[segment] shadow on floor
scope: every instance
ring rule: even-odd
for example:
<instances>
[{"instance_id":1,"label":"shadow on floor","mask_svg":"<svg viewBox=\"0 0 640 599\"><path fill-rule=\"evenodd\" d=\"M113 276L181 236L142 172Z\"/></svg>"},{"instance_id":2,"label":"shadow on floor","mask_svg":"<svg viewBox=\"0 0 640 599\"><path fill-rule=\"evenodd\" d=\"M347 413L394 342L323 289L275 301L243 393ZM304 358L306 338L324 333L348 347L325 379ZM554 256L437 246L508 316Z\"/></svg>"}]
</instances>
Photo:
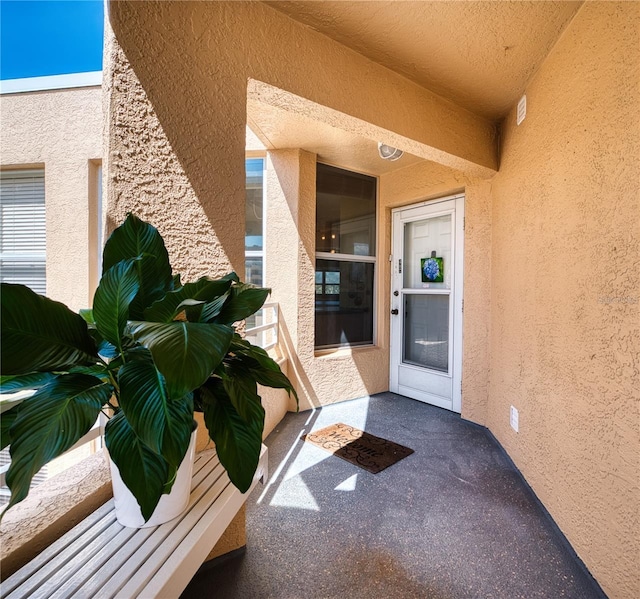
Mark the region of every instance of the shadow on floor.
<instances>
[{"instance_id":1,"label":"shadow on floor","mask_svg":"<svg viewBox=\"0 0 640 599\"><path fill-rule=\"evenodd\" d=\"M197 573L181 597L185 599L214 597L224 599L326 599L342 597L353 599L430 598L434 599L597 598L606 597L567 544L504 453L486 430L448 412L388 392L307 412L287 415L267 440L271 477L267 486L257 488L247 502L247 553ZM372 474L299 439L302 435L340 421L414 449L415 453L377 474Z\"/></svg>"}]
</instances>

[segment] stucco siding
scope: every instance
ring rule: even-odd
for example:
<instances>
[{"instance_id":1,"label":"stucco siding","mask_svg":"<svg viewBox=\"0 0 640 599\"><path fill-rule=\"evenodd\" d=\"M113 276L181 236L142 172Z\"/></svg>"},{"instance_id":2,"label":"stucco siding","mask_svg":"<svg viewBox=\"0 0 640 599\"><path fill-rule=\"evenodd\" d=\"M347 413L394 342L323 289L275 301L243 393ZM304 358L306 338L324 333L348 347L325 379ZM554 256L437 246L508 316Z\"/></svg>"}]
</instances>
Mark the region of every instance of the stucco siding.
<instances>
[{"instance_id":1,"label":"stucco siding","mask_svg":"<svg viewBox=\"0 0 640 599\"><path fill-rule=\"evenodd\" d=\"M527 118L517 127L514 108L504 122L501 168L492 183L492 223L491 371L488 423L590 570L612 598L640 597L640 491L639 342L640 306L639 199L640 163L640 5L636 3L586 3L527 88ZM519 434L509 427L509 405L519 409Z\"/></svg>"},{"instance_id":2,"label":"stucco siding","mask_svg":"<svg viewBox=\"0 0 640 599\"><path fill-rule=\"evenodd\" d=\"M100 161L102 154L102 110L101 89L97 87L10 94L0 95L0 155L2 169L36 166L45 170L46 261L47 295L76 309L87 307L91 303L97 272L97 220L95 192L91 190L92 186L97 188L97 170L93 161Z\"/></svg>"},{"instance_id":3,"label":"stucco siding","mask_svg":"<svg viewBox=\"0 0 640 599\"><path fill-rule=\"evenodd\" d=\"M393 74L258 3L148 3L122 2L110 4L118 41L110 40L105 69L109 218L111 227L131 209L158 226L166 239L172 259L187 278L242 269L244 258L244 168L247 85L251 78L272 87L268 95L260 84L254 100L277 104L279 88L285 90L279 107L302 112L320 106L317 116L334 126L350 128L356 120L374 125L356 130L373 136L382 128L434 150L432 160L381 176L378 227L377 337L375 347L316 354L314 350L315 154L295 149L268 152L266 279L281 307L281 331L290 375L301 395L303 409L388 389L390 209L464 190L466 213L462 416L487 425L507 450L593 574L612 598L640 597L637 563L640 557L639 505L640 418L638 412L639 265L638 184L640 177L639 3L590 2L582 6L526 89L528 108L526 120L517 127L514 107L503 124L499 173L491 180L481 178L492 171L491 125L440 103ZM509 406L520 411L520 432L509 427ZM321 55L336 69L314 69ZM402 111L388 109L402 98Z\"/></svg>"}]
</instances>

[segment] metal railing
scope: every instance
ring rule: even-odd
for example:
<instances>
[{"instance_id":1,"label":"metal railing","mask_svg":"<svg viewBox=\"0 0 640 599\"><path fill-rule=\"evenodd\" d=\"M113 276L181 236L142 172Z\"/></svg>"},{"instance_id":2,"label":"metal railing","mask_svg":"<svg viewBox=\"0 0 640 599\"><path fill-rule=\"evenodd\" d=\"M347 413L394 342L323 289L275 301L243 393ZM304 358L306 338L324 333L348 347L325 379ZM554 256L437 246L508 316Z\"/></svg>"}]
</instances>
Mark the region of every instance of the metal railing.
<instances>
[{"instance_id":1,"label":"metal railing","mask_svg":"<svg viewBox=\"0 0 640 599\"><path fill-rule=\"evenodd\" d=\"M247 325L253 325L245 328L245 336L250 342L261 347L267 351L277 346L278 342L278 331L279 309L278 303L273 302L269 303L265 303L261 309L247 321ZM102 439L106 422L106 416L101 414L96 423L85 435L62 455L65 455L97 439ZM10 464L0 465L0 487L6 487L5 476ZM23 397L25 392L13 394L14 398ZM29 392L30 395L35 392Z\"/></svg>"}]
</instances>

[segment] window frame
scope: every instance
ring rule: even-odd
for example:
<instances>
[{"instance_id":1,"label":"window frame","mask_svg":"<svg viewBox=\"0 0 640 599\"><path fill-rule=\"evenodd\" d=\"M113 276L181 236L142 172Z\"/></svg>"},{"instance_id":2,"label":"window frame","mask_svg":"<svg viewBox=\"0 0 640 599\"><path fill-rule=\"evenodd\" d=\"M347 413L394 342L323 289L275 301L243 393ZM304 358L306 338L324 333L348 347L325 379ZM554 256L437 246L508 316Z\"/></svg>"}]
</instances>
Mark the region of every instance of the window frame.
<instances>
[{"instance_id":1,"label":"window frame","mask_svg":"<svg viewBox=\"0 0 640 599\"><path fill-rule=\"evenodd\" d=\"M380 223L379 213L380 179L378 175L355 169L346 167L323 160L317 160L316 166L321 165L332 167L348 172L368 176L375 180L375 198L373 235L375 242L375 251L373 256L327 252L314 252L314 355L328 354L340 350L346 350L351 351L359 349L369 349L378 345L378 292L379 270L379 254L380 244L379 231ZM333 260L341 262L373 263L372 306L372 341L353 344L336 344L319 346L315 344L315 282L316 262L318 260ZM317 173L316 175L315 210L317 216Z\"/></svg>"}]
</instances>

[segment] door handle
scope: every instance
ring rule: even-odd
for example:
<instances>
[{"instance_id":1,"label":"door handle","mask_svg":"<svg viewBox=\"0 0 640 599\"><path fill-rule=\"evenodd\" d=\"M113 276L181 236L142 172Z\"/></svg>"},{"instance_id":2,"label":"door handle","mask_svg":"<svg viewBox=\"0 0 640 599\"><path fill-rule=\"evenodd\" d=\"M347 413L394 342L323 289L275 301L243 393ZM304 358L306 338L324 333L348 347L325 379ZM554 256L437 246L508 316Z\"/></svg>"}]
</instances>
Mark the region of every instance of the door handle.
<instances>
[{"instance_id":1,"label":"door handle","mask_svg":"<svg viewBox=\"0 0 640 599\"><path fill-rule=\"evenodd\" d=\"M399 310L397 309L392 309L391 312L392 315L397 315L399 314Z\"/></svg>"}]
</instances>

